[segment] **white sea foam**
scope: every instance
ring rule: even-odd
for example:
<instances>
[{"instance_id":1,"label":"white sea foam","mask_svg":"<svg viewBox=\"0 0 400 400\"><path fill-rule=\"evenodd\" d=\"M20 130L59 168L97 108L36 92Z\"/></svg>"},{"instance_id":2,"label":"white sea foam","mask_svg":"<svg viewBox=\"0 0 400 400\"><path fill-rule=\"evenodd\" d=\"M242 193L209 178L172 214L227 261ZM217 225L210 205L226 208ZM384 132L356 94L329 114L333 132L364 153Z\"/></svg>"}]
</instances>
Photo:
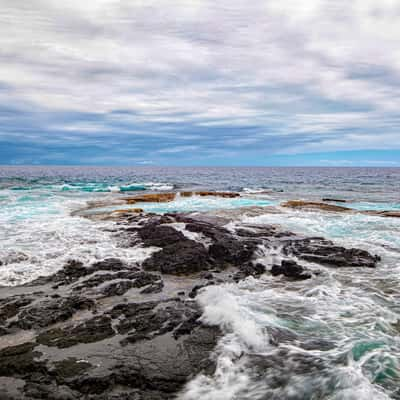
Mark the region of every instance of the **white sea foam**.
<instances>
[{"instance_id":1,"label":"white sea foam","mask_svg":"<svg viewBox=\"0 0 400 400\"><path fill-rule=\"evenodd\" d=\"M266 194L272 192L272 190L271 189L261 188L243 188L242 191L243 193L250 194Z\"/></svg>"},{"instance_id":2,"label":"white sea foam","mask_svg":"<svg viewBox=\"0 0 400 400\"><path fill-rule=\"evenodd\" d=\"M186 229L186 224L184 223L172 223L168 224L165 224L171 226L181 233L187 238L194 241L198 242L202 244L207 248L212 244L212 240L200 232L192 232Z\"/></svg>"},{"instance_id":3,"label":"white sea foam","mask_svg":"<svg viewBox=\"0 0 400 400\"><path fill-rule=\"evenodd\" d=\"M225 334L221 339L216 350L217 364L215 373L212 377L201 374L189 383L179 398L183 400L193 400L202 399L206 400L245 399L255 398L256 393L262 394L265 390L263 383L251 384L251 377L247 374L245 365L241 362L241 358L247 351L264 351L269 347L268 336L245 305L240 302L246 299L237 295L240 290L238 286L226 284L219 286L210 286L203 290L197 298L204 310L202 321L206 324L219 326ZM245 391L249 395L248 387L252 384L251 397L244 396Z\"/></svg>"},{"instance_id":4,"label":"white sea foam","mask_svg":"<svg viewBox=\"0 0 400 400\"><path fill-rule=\"evenodd\" d=\"M173 184L164 183L148 182L150 183L145 183L145 185L148 189L153 190L166 191L175 189Z\"/></svg>"},{"instance_id":5,"label":"white sea foam","mask_svg":"<svg viewBox=\"0 0 400 400\"><path fill-rule=\"evenodd\" d=\"M114 225L109 222L94 222L84 218L70 216L71 210L82 207L85 203L81 200L61 198L46 199L41 202L37 200L30 202L19 202L20 197L16 196L15 201L9 200L8 209L4 208L0 214L0 261L4 264L0 266L0 285L13 285L25 283L42 275L49 275L62 268L66 261L70 259L77 259L87 263L110 257L116 257L129 262L140 262L157 249L150 248L122 248L118 246L118 241L114 236Z\"/></svg>"},{"instance_id":6,"label":"white sea foam","mask_svg":"<svg viewBox=\"0 0 400 400\"><path fill-rule=\"evenodd\" d=\"M198 300L204 309L204 313L202 317L203 322L207 324L220 326L224 331L233 333L240 341L244 345L256 351L264 349L268 342L268 338L265 332L262 332L260 327L248 311L245 305L240 303L240 297L235 295L237 288L235 285L222 285L220 286L212 286L203 291L198 297Z\"/></svg>"},{"instance_id":7,"label":"white sea foam","mask_svg":"<svg viewBox=\"0 0 400 400\"><path fill-rule=\"evenodd\" d=\"M400 339L393 342L393 338L387 335L391 328L387 327L386 332L376 326L378 320L392 321L397 319L398 314L386 306L377 304L373 297L356 285L350 287L335 276L327 274L320 277L314 282L301 283L285 281L266 276L261 280L249 279L238 285L226 285L206 288L197 298L204 309L203 322L221 327L225 333L216 350L217 370L213 376L200 375L190 382L180 396L181 400L205 399L209 400L262 399L269 398L274 400L283 399L301 400L314 394L315 399L348 400L390 399L390 395L373 383L380 372L391 366L395 369L399 367L397 360L400 355ZM268 344L268 335L264 332L269 328L277 328L295 332L298 338L295 342L282 342L278 347ZM246 357L255 353L267 359L278 357L268 368L253 374L251 360ZM325 351L299 348L299 343L311 343L319 340L324 340L335 345ZM359 359L357 347L361 339L367 344L383 343L372 350L362 349L364 353ZM287 383L280 386L272 385L278 378ZM314 361L319 369L307 366ZM283 361L279 351L286 355ZM303 361L305 367L299 367Z\"/></svg>"},{"instance_id":8,"label":"white sea foam","mask_svg":"<svg viewBox=\"0 0 400 400\"><path fill-rule=\"evenodd\" d=\"M238 360L224 353L218 357L216 371L212 377L204 375L200 375L193 380L188 384L183 392L178 398L180 400L231 400L235 399L248 400L255 400L260 398L265 394L266 388L263 382L253 382L246 371L246 367ZM223 343L218 347L223 347Z\"/></svg>"},{"instance_id":9,"label":"white sea foam","mask_svg":"<svg viewBox=\"0 0 400 400\"><path fill-rule=\"evenodd\" d=\"M122 191L126 191L130 189L128 188L132 188L132 190L137 190L141 188L146 189L144 190L163 191L174 190L174 185L169 183L155 182L133 182L121 186L120 189Z\"/></svg>"}]
</instances>

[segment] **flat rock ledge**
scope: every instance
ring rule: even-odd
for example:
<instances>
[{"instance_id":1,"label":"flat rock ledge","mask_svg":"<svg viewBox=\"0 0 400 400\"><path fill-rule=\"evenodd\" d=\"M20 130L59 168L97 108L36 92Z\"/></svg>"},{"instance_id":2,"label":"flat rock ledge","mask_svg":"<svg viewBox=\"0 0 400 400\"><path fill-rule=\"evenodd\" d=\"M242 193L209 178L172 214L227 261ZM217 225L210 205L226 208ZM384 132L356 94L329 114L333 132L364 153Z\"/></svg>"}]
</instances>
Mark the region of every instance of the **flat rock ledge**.
<instances>
[{"instance_id":1,"label":"flat rock ledge","mask_svg":"<svg viewBox=\"0 0 400 400\"><path fill-rule=\"evenodd\" d=\"M358 210L346 207L328 203L330 202L343 203L347 202L345 200L337 199L331 199L327 198L320 202L310 201L296 200L292 200L282 203L281 207L294 209L306 211L321 211L341 213L345 213L362 214L366 215L383 217L394 218L400 218L400 212L395 210L384 210L380 211L374 210Z\"/></svg>"},{"instance_id":2,"label":"flat rock ledge","mask_svg":"<svg viewBox=\"0 0 400 400\"><path fill-rule=\"evenodd\" d=\"M204 325L201 321L202 310L196 302L197 293L209 285L238 281L249 276L258 277L264 273L270 273L280 279L296 280L313 279L314 273L301 264L302 260L330 267L375 267L380 258L363 250L344 248L322 238L304 238L270 225L233 224L229 219L214 216L181 214L121 214L116 223L116 240L124 246L153 247L154 253L140 264L128 264L119 259L109 258L87 265L78 260L71 260L53 275L40 278L24 286L0 288L0 398L5 400L28 399L55 399L60 400L83 399L103 400L110 399L158 400L173 399L189 380L200 373L213 374L215 369L214 349L222 333L218 327ZM259 261L261 253L273 248L281 248L283 262L273 265L265 265Z\"/></svg>"}]
</instances>

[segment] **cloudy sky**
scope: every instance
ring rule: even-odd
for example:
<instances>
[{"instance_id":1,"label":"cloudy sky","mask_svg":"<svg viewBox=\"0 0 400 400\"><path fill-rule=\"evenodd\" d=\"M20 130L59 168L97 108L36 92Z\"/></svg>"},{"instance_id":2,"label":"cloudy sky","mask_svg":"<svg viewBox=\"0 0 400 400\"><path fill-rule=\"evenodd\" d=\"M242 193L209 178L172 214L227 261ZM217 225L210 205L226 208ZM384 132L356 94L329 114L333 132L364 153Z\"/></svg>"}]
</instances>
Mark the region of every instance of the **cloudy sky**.
<instances>
[{"instance_id":1,"label":"cloudy sky","mask_svg":"<svg viewBox=\"0 0 400 400\"><path fill-rule=\"evenodd\" d=\"M0 0L0 164L195 165L335 165L400 166L400 0L67 0Z\"/></svg>"}]
</instances>

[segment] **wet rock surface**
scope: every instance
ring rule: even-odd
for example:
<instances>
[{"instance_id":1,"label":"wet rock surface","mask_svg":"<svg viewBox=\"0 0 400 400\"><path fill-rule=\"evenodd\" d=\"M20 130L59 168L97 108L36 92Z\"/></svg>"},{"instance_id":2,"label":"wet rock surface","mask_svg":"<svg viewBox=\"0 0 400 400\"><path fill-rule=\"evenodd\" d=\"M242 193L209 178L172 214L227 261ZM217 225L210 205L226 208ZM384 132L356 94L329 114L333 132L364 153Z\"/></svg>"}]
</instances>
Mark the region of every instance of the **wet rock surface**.
<instances>
[{"instance_id":1,"label":"wet rock surface","mask_svg":"<svg viewBox=\"0 0 400 400\"><path fill-rule=\"evenodd\" d=\"M196 301L197 294L208 286L228 282L236 282L250 276L257 278L265 272L298 280L313 278L311 272L294 259L307 261L330 267L375 267L379 258L363 250L344 248L322 238L302 238L275 226L242 224L228 224L227 218L201 215L177 214L158 215L121 213L116 225L116 235L130 246L154 247L155 251L141 264L130 264L115 258L109 258L87 265L79 260L71 260L53 275L37 279L26 286L0 288L0 399L134 399L140 400L173 399L186 382L199 373L212 374L216 368L212 353L222 332L217 327L204 325L201 321L202 310ZM262 257L271 249L282 249L283 262L270 264ZM287 339L281 332L276 332L276 341Z\"/></svg>"},{"instance_id":2,"label":"wet rock surface","mask_svg":"<svg viewBox=\"0 0 400 400\"><path fill-rule=\"evenodd\" d=\"M307 238L288 242L284 247L284 253L287 255L293 255L304 260L317 263L324 265L338 267L375 267L380 258L379 256L370 254L370 253L364 250L353 248L350 249L335 245L332 241L326 240L322 238Z\"/></svg>"},{"instance_id":3,"label":"wet rock surface","mask_svg":"<svg viewBox=\"0 0 400 400\"><path fill-rule=\"evenodd\" d=\"M292 200L282 203L281 207L294 209L306 211L321 211L341 213L350 213L391 218L400 218L400 212L395 210L358 210L353 208L336 205L330 203L347 203L347 201L340 199L324 198L322 202L309 201L297 200Z\"/></svg>"},{"instance_id":4,"label":"wet rock surface","mask_svg":"<svg viewBox=\"0 0 400 400\"><path fill-rule=\"evenodd\" d=\"M289 200L280 206L289 208L307 210L318 210L336 212L349 212L353 211L350 208L336 205L318 202L307 201L297 200ZM332 200L327 200L330 201Z\"/></svg>"},{"instance_id":5,"label":"wet rock surface","mask_svg":"<svg viewBox=\"0 0 400 400\"><path fill-rule=\"evenodd\" d=\"M90 308L94 306L94 301L85 297L71 296L71 297L40 300L37 301L31 306L26 307L19 312L17 320L10 325L12 327L17 327L25 330L41 328L60 322L67 320L73 316L78 310L82 310Z\"/></svg>"},{"instance_id":6,"label":"wet rock surface","mask_svg":"<svg viewBox=\"0 0 400 400\"><path fill-rule=\"evenodd\" d=\"M127 204L134 204L138 202L167 202L172 201L176 198L176 193L156 193L154 194L144 194L131 197L128 197L123 200L125 200Z\"/></svg>"},{"instance_id":7,"label":"wet rock surface","mask_svg":"<svg viewBox=\"0 0 400 400\"><path fill-rule=\"evenodd\" d=\"M303 267L292 260L282 260L281 265L273 265L271 269L271 274L275 276L282 275L297 280L301 280L310 279L313 275Z\"/></svg>"},{"instance_id":8,"label":"wet rock surface","mask_svg":"<svg viewBox=\"0 0 400 400\"><path fill-rule=\"evenodd\" d=\"M238 267L253 260L257 245L262 242L252 238L239 237L223 227L207 222L195 220L188 216L171 214L160 218L153 218L136 230L145 245L161 247L160 251L152 255L143 265L144 269L159 271L163 273L180 275L193 273L215 268L224 269L231 266ZM188 234L186 236L172 227L170 223L183 223ZM187 238L191 233L197 235L199 241Z\"/></svg>"}]
</instances>

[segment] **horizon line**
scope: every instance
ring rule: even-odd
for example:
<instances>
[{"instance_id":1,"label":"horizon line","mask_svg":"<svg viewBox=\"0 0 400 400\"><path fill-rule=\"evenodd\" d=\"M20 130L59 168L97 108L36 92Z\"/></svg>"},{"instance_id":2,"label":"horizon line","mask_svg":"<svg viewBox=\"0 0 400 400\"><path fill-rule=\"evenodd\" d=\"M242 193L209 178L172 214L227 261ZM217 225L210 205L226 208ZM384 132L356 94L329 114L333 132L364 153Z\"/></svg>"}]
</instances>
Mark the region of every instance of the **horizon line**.
<instances>
[{"instance_id":1,"label":"horizon line","mask_svg":"<svg viewBox=\"0 0 400 400\"><path fill-rule=\"evenodd\" d=\"M5 167L72 167L76 168L81 167L106 168L116 167L125 168L329 168L333 169L338 168L381 168L400 169L400 165L340 165L336 166L328 165L117 165L109 164L111 165L95 164L0 164L0 168Z\"/></svg>"}]
</instances>

